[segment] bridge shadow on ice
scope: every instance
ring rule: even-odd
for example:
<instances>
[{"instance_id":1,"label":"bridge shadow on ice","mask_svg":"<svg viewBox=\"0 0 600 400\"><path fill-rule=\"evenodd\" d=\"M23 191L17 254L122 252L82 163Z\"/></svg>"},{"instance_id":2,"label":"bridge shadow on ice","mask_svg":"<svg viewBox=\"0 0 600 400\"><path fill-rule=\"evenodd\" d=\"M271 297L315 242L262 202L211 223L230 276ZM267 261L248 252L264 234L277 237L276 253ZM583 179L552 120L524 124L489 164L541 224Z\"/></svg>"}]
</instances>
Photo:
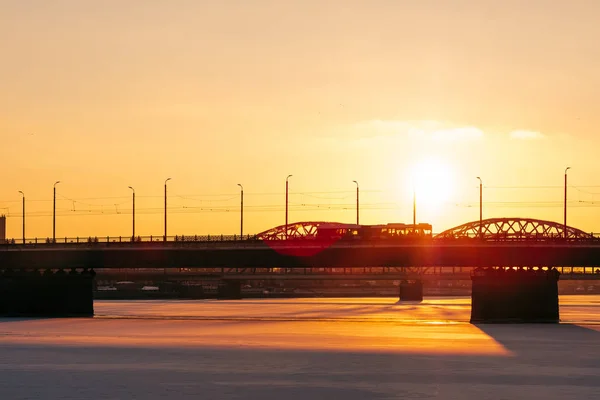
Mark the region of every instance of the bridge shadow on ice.
<instances>
[{"instance_id":1,"label":"bridge shadow on ice","mask_svg":"<svg viewBox=\"0 0 600 400\"><path fill-rule=\"evenodd\" d=\"M437 300L436 302L401 301L377 302L331 302L326 300L319 302L288 302L279 304L302 306L292 311L280 313L277 316L301 320L337 319L358 320L384 320L395 321L426 320L438 321L443 320L461 322L468 322L468 304L457 303L452 301Z\"/></svg>"},{"instance_id":2,"label":"bridge shadow on ice","mask_svg":"<svg viewBox=\"0 0 600 400\"><path fill-rule=\"evenodd\" d=\"M561 364L574 364L575 366L600 368L600 325L585 326L566 323L564 324L474 324L477 328L501 345L515 356L534 359L551 357L553 359L560 360Z\"/></svg>"}]
</instances>

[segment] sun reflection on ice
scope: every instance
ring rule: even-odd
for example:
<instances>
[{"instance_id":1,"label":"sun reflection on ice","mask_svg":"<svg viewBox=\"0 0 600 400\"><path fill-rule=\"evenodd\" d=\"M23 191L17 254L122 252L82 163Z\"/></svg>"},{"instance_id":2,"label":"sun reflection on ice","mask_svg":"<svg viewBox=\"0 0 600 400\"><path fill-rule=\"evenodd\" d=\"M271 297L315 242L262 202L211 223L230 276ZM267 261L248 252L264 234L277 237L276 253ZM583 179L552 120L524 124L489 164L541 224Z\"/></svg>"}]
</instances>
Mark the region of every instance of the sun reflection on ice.
<instances>
[{"instance_id":1,"label":"sun reflection on ice","mask_svg":"<svg viewBox=\"0 0 600 400\"><path fill-rule=\"evenodd\" d=\"M485 332L468 323L468 301L431 300L419 305L394 304L392 299L283 299L277 300L139 302L97 302L98 313L106 316L92 319L15 321L0 323L0 333L3 337L3 343L19 344L114 347L242 348L250 349L312 350L336 352L361 352L457 355L507 356L511 353Z\"/></svg>"}]
</instances>

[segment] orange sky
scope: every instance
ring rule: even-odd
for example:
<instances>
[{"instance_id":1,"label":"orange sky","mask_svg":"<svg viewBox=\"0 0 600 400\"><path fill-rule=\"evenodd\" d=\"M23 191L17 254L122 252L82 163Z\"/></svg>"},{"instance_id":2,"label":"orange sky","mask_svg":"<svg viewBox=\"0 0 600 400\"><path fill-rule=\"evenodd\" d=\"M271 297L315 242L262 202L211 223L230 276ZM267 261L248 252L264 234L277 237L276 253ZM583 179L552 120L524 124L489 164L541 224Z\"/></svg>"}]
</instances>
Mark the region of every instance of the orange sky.
<instances>
[{"instance_id":1,"label":"orange sky","mask_svg":"<svg viewBox=\"0 0 600 400\"><path fill-rule=\"evenodd\" d=\"M130 235L131 220L130 184L138 195L137 234L162 235L163 181L169 176L170 234L238 233L239 227L239 182L246 187L245 232L255 233L284 223L285 177L290 173L290 221L308 220L355 221L353 179L361 184L361 223L406 222L412 221L412 178L416 176L419 194L418 221L433 223L435 232L478 218L478 175L484 179L485 216L523 216L562 221L563 168L570 165L569 224L590 231L600 231L600 167L597 162L600 92L599 3L595 1L369 1L140 1L3 1L0 17L0 156L3 161L0 213L8 214L8 237L21 237L20 189L27 195L27 236L51 236L52 186L58 179L57 236Z\"/></svg>"}]
</instances>

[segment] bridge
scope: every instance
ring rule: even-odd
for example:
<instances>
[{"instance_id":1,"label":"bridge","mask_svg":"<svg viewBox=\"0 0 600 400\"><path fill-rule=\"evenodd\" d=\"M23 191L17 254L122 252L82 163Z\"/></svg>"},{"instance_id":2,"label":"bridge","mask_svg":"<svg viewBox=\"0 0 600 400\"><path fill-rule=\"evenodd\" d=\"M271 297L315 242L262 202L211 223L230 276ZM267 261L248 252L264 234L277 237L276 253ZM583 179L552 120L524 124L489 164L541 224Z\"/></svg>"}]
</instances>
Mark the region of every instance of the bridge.
<instances>
[{"instance_id":1,"label":"bridge","mask_svg":"<svg viewBox=\"0 0 600 400\"><path fill-rule=\"evenodd\" d=\"M385 276L421 281L431 268L448 271L465 267L478 268L474 273L480 275L489 270L496 273L515 267L539 275L548 274L556 268L570 268L571 275L580 273L588 279L596 278L596 268L600 267L600 239L589 233L549 221L523 218L497 218L467 223L433 236L422 234L427 227L392 224L371 227L318 221L300 222L273 228L253 236L179 236L172 238L118 238L65 239L62 243L31 240L20 243L7 242L0 246L0 268L5 276L14 276L16 271L51 277L57 271L71 270L71 274L93 275L93 271L99 269L143 268L194 268L209 269L231 284L232 270L236 272L238 282L242 278L278 278L283 268L287 279L310 279L305 276L325 276L339 268L353 271L357 278L361 275L370 279L381 279ZM356 274L357 268L380 268L377 278L372 273Z\"/></svg>"},{"instance_id":2,"label":"bridge","mask_svg":"<svg viewBox=\"0 0 600 400\"><path fill-rule=\"evenodd\" d=\"M290 269L384 267L404 268L507 267L550 267L591 268L600 267L600 238L571 227L564 231L563 226L552 222L529 219L487 219L462 225L433 236L390 235L383 237L356 237L351 230L357 225L320 222L303 222L277 227L255 235L242 238L235 236L180 236L167 240L119 240L115 238L76 240L52 243L30 241L18 244L6 243L0 247L0 269L45 269L86 268L90 269L135 268L284 268ZM319 234L324 229L347 232L342 234L324 236Z\"/></svg>"}]
</instances>

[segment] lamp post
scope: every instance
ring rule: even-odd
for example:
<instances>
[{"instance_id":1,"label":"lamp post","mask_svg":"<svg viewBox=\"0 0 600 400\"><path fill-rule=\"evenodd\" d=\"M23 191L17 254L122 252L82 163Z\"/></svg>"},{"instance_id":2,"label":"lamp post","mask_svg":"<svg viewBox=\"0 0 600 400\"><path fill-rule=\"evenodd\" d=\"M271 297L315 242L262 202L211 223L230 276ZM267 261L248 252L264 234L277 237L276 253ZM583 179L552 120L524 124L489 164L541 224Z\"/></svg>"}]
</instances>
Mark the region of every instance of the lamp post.
<instances>
[{"instance_id":1,"label":"lamp post","mask_svg":"<svg viewBox=\"0 0 600 400\"><path fill-rule=\"evenodd\" d=\"M164 237L163 239L166 243L167 239L167 182L172 179L168 177L165 181L164 186Z\"/></svg>"},{"instance_id":2,"label":"lamp post","mask_svg":"<svg viewBox=\"0 0 600 400\"><path fill-rule=\"evenodd\" d=\"M236 184L241 188L240 197L240 239L243 239L243 220L244 202L244 190L242 185L240 184Z\"/></svg>"},{"instance_id":3,"label":"lamp post","mask_svg":"<svg viewBox=\"0 0 600 400\"><path fill-rule=\"evenodd\" d=\"M357 181L356 180L352 181L356 184L356 225L359 225L359 185Z\"/></svg>"},{"instance_id":4,"label":"lamp post","mask_svg":"<svg viewBox=\"0 0 600 400\"><path fill-rule=\"evenodd\" d=\"M135 240L135 189L131 186L127 187L132 190L132 242L136 241Z\"/></svg>"},{"instance_id":5,"label":"lamp post","mask_svg":"<svg viewBox=\"0 0 600 400\"><path fill-rule=\"evenodd\" d=\"M413 183L413 226L416 226L416 188L414 182Z\"/></svg>"},{"instance_id":6,"label":"lamp post","mask_svg":"<svg viewBox=\"0 0 600 400\"><path fill-rule=\"evenodd\" d=\"M24 245L26 241L25 228L25 196L23 191L19 191L19 192L22 196L22 241Z\"/></svg>"},{"instance_id":7,"label":"lamp post","mask_svg":"<svg viewBox=\"0 0 600 400\"><path fill-rule=\"evenodd\" d=\"M482 236L482 179L479 177L476 178L480 181L479 194L480 201L479 202L479 238L483 237Z\"/></svg>"},{"instance_id":8,"label":"lamp post","mask_svg":"<svg viewBox=\"0 0 600 400\"><path fill-rule=\"evenodd\" d=\"M53 243L55 243L55 239L56 217L56 185L60 183L60 181L56 181L54 184L53 189L53 237Z\"/></svg>"},{"instance_id":9,"label":"lamp post","mask_svg":"<svg viewBox=\"0 0 600 400\"><path fill-rule=\"evenodd\" d=\"M285 236L287 240L288 232L288 209L289 189L289 178L293 176L294 175L288 175L286 178L286 187L285 206Z\"/></svg>"},{"instance_id":10,"label":"lamp post","mask_svg":"<svg viewBox=\"0 0 600 400\"><path fill-rule=\"evenodd\" d=\"M564 177L564 225L563 230L564 238L566 239L568 238L567 227L567 171L572 168L568 166L565 170Z\"/></svg>"}]
</instances>

